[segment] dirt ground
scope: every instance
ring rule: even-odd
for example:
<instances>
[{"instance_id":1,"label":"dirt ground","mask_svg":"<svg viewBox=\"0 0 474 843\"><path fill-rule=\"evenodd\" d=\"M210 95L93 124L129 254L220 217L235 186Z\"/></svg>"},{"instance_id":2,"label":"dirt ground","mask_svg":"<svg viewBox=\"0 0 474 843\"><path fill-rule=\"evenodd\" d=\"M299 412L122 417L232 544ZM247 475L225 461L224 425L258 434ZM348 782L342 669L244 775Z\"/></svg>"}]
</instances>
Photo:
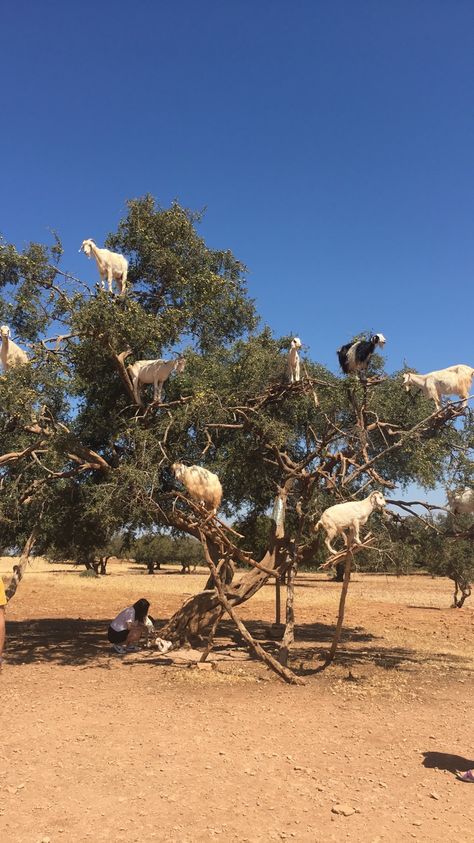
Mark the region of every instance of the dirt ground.
<instances>
[{"instance_id":1,"label":"dirt ground","mask_svg":"<svg viewBox=\"0 0 474 843\"><path fill-rule=\"evenodd\" d=\"M251 658L229 622L224 624L210 658L213 668L204 670L193 667L194 651L171 653L174 662L152 650L121 656L112 653L106 639L107 622L120 610L142 596L149 597L153 616L163 622L190 595L204 585L205 571L183 576L171 568L152 577L127 561L109 564L110 576L98 579L82 575L79 568L34 560L7 611L7 645L4 669L0 674L0 840L4 843L64 843L136 841L322 841L467 841L473 834L474 788L455 779L453 769L474 767L474 742L472 722L474 647L474 600L461 610L450 609L451 582L423 577L397 578L354 575L348 598L344 636L336 663L324 670L322 657L332 637L341 587L323 575L301 575L296 594L297 636L291 666L307 681L304 687L288 686ZM255 636L273 651L278 646L269 636L274 618L274 586L267 586L238 612ZM11 570L12 560L2 559L0 574Z\"/></svg>"}]
</instances>

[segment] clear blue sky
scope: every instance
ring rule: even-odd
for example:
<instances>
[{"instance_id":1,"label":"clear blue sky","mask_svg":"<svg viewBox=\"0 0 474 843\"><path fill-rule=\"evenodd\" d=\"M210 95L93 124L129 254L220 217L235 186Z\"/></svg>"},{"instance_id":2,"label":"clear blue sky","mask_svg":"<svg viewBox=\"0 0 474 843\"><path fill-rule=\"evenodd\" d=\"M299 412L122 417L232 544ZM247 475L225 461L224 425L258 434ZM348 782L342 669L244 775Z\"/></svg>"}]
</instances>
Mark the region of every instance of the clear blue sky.
<instances>
[{"instance_id":1,"label":"clear blue sky","mask_svg":"<svg viewBox=\"0 0 474 843\"><path fill-rule=\"evenodd\" d=\"M19 2L3 4L0 31L2 96L0 232L20 247L30 240L47 240L49 225L62 234L66 268L93 282L96 267L76 252L82 240L91 235L99 244L124 213L125 199L151 191L164 206L176 197L188 207L208 209L201 231L211 246L230 248L249 268L249 288L263 317L277 334L295 332L310 348L310 355L337 371L335 349L357 332L368 328L385 333L388 371L401 367L404 360L422 371L462 362L473 363L473 293L474 5L472 1L306 0L184 0L180 2Z\"/></svg>"}]
</instances>

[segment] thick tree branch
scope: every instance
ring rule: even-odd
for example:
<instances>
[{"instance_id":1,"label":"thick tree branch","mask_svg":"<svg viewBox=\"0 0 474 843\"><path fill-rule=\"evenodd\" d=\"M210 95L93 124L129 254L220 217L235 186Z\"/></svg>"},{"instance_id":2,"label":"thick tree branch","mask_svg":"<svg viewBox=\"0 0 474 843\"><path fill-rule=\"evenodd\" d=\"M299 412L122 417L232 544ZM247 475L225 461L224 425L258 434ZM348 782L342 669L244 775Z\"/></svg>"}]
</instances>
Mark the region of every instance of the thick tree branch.
<instances>
[{"instance_id":1,"label":"thick tree branch","mask_svg":"<svg viewBox=\"0 0 474 843\"><path fill-rule=\"evenodd\" d=\"M5 593L8 601L14 596L21 580L29 560L30 555L38 534L39 530L37 526L35 526L25 544L18 564L14 566L12 575L10 581L5 589Z\"/></svg>"}]
</instances>

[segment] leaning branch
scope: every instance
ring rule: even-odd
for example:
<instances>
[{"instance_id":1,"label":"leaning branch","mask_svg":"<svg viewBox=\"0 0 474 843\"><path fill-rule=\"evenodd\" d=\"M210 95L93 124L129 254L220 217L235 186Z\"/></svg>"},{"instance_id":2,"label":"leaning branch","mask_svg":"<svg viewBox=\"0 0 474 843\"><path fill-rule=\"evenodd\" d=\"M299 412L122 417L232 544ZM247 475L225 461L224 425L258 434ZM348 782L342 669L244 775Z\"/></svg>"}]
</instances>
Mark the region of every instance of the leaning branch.
<instances>
[{"instance_id":1,"label":"leaning branch","mask_svg":"<svg viewBox=\"0 0 474 843\"><path fill-rule=\"evenodd\" d=\"M30 555L38 534L38 527L35 526L26 542L18 564L14 566L12 576L5 590L5 594L9 602L17 591L18 585L22 578L29 560Z\"/></svg>"},{"instance_id":2,"label":"leaning branch","mask_svg":"<svg viewBox=\"0 0 474 843\"><path fill-rule=\"evenodd\" d=\"M457 418L460 414L458 407L464 404L464 401L451 402L446 406L436 411L416 424L416 425L407 431L400 432L400 439L361 465L343 480L342 486L346 486L351 483L362 474L367 472L374 464L385 457L390 453L404 446L407 440L416 437L419 433L429 430L434 430L442 424Z\"/></svg>"},{"instance_id":3,"label":"leaning branch","mask_svg":"<svg viewBox=\"0 0 474 843\"><path fill-rule=\"evenodd\" d=\"M10 452L0 456L0 466L2 466L17 462L26 457L31 455L35 450L41 446L42 442L38 442L28 446L24 449L22 451Z\"/></svg>"},{"instance_id":4,"label":"leaning branch","mask_svg":"<svg viewBox=\"0 0 474 843\"><path fill-rule=\"evenodd\" d=\"M124 363L124 360L132 353L132 349L128 348L124 351L120 353L116 353L111 347L110 349L115 365L121 379L133 404L136 405L136 399L131 381Z\"/></svg>"},{"instance_id":5,"label":"leaning branch","mask_svg":"<svg viewBox=\"0 0 474 843\"><path fill-rule=\"evenodd\" d=\"M223 608L229 615L237 627L242 636L256 656L271 668L275 672L288 683L300 685L305 684L303 680L298 677L290 670L282 665L263 649L253 638L243 623L239 618L225 594L223 586L216 567L210 555L207 545L207 541L205 536L201 533L201 540L204 550L207 562L211 571L219 600Z\"/></svg>"}]
</instances>

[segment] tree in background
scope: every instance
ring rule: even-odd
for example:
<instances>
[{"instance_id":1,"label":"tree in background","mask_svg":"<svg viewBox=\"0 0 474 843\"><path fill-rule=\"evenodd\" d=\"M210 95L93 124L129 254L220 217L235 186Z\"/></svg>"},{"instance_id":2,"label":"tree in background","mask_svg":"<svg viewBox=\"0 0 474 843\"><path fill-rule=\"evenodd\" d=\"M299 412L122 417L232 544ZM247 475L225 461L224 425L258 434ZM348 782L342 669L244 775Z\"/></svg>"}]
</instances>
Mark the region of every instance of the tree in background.
<instances>
[{"instance_id":1,"label":"tree in background","mask_svg":"<svg viewBox=\"0 0 474 843\"><path fill-rule=\"evenodd\" d=\"M153 574L155 570L161 570L161 564L181 564L181 573L188 573L198 565L205 564L201 543L188 537L177 538L170 535L149 532L132 541L129 546L129 552L136 562L145 564L149 573Z\"/></svg>"}]
</instances>

